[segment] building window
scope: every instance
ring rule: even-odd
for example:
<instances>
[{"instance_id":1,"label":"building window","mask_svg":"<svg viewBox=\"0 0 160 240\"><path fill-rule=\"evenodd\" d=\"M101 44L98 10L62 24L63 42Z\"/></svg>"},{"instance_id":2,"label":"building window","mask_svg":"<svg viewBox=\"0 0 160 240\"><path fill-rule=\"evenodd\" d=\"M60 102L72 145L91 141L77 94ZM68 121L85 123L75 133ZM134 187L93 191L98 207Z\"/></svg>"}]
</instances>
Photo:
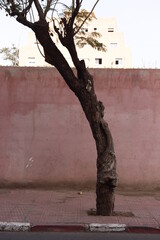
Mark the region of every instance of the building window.
<instances>
[{"instance_id":1,"label":"building window","mask_svg":"<svg viewBox=\"0 0 160 240\"><path fill-rule=\"evenodd\" d=\"M102 58L95 58L95 64L100 65L102 64Z\"/></svg>"},{"instance_id":2,"label":"building window","mask_svg":"<svg viewBox=\"0 0 160 240\"><path fill-rule=\"evenodd\" d=\"M35 62L35 57L28 57L28 63L29 65L33 65L37 62Z\"/></svg>"},{"instance_id":3,"label":"building window","mask_svg":"<svg viewBox=\"0 0 160 240\"><path fill-rule=\"evenodd\" d=\"M115 43L110 43L110 47L115 48L118 46L118 43L113 42Z\"/></svg>"},{"instance_id":4,"label":"building window","mask_svg":"<svg viewBox=\"0 0 160 240\"><path fill-rule=\"evenodd\" d=\"M108 32L114 32L114 28L108 28Z\"/></svg>"},{"instance_id":5,"label":"building window","mask_svg":"<svg viewBox=\"0 0 160 240\"><path fill-rule=\"evenodd\" d=\"M123 62L123 59L121 58L116 58L115 61L115 65L120 66L122 66Z\"/></svg>"},{"instance_id":6,"label":"building window","mask_svg":"<svg viewBox=\"0 0 160 240\"><path fill-rule=\"evenodd\" d=\"M83 28L82 27L81 32L88 32L88 28Z\"/></svg>"}]
</instances>

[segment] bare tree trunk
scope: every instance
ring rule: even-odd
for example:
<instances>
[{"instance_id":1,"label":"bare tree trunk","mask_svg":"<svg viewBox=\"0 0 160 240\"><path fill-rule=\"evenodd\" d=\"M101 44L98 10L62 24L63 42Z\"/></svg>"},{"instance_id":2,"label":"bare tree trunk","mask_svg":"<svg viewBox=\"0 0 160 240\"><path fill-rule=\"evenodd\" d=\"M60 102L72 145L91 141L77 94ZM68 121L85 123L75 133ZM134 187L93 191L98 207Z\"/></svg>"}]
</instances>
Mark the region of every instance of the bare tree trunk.
<instances>
[{"instance_id":1,"label":"bare tree trunk","mask_svg":"<svg viewBox=\"0 0 160 240\"><path fill-rule=\"evenodd\" d=\"M104 107L102 102L98 101L94 90L94 86L93 79L86 68L84 61L79 61L76 54L75 49L71 49L75 52L71 52L71 54L74 59L77 71L77 77L75 75L65 59L61 53L51 39L48 33L48 25L44 22L36 22L33 29L35 33L37 38L43 47L46 61L57 68L60 73L69 87L75 94L78 98L88 121L90 125L94 139L95 139L97 151L97 185L96 189L97 197L97 215L112 215L114 206L114 189L116 186L117 179L116 172L116 159L114 151L114 147L112 137L109 129L107 124L104 119Z\"/></svg>"},{"instance_id":2,"label":"bare tree trunk","mask_svg":"<svg viewBox=\"0 0 160 240\"><path fill-rule=\"evenodd\" d=\"M114 150L114 146L112 136L107 123L104 119L104 107L102 102L98 101L93 88L93 92L87 93L86 94L81 91L81 97L79 97L80 102L88 120L92 131L93 136L95 140L97 149L97 176L96 193L97 197L96 202L97 215L109 216L113 214L115 197L114 194L114 190L117 185L116 162L116 158Z\"/></svg>"},{"instance_id":3,"label":"bare tree trunk","mask_svg":"<svg viewBox=\"0 0 160 240\"><path fill-rule=\"evenodd\" d=\"M116 165L116 160L115 155L113 150L105 150L103 154L97 158L97 176L96 193L97 197L96 202L97 215L102 215L109 216L113 214L115 197L114 194L114 188L115 188L117 184Z\"/></svg>"},{"instance_id":4,"label":"bare tree trunk","mask_svg":"<svg viewBox=\"0 0 160 240\"><path fill-rule=\"evenodd\" d=\"M108 216L109 216L113 215L114 205L115 198L114 193L114 188L110 188L107 184L101 184L97 182L96 189L96 193L97 197L96 202L96 211L97 215Z\"/></svg>"},{"instance_id":5,"label":"bare tree trunk","mask_svg":"<svg viewBox=\"0 0 160 240\"><path fill-rule=\"evenodd\" d=\"M117 184L116 163L116 159L114 151L114 147L112 138L108 125L104 120L103 117L101 120L102 128L104 132L102 133L105 135L106 141L101 139L103 144L102 145L104 146L100 146L98 151L97 166L97 177L96 192L97 196L96 203L97 215L102 215L109 216L113 214L115 197L114 194L114 188L115 188Z\"/></svg>"}]
</instances>

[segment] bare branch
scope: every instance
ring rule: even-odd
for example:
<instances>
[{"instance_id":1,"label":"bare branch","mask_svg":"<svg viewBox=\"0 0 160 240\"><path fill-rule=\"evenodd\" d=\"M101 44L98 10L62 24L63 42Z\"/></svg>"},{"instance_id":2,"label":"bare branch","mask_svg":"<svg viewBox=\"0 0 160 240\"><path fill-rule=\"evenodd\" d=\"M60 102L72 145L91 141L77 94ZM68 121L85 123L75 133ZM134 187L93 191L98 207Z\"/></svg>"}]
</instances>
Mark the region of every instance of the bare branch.
<instances>
[{"instance_id":1,"label":"bare branch","mask_svg":"<svg viewBox=\"0 0 160 240\"><path fill-rule=\"evenodd\" d=\"M45 18L47 14L50 9L52 1L53 0L48 0L47 3L47 5L44 12L44 16Z\"/></svg>"},{"instance_id":2,"label":"bare branch","mask_svg":"<svg viewBox=\"0 0 160 240\"><path fill-rule=\"evenodd\" d=\"M39 15L40 19L45 19L45 18L42 7L41 6L38 0L34 0L35 5Z\"/></svg>"},{"instance_id":3,"label":"bare branch","mask_svg":"<svg viewBox=\"0 0 160 240\"><path fill-rule=\"evenodd\" d=\"M59 0L57 0L56 2L55 0L54 8L53 8L51 17L53 20L53 16L57 5Z\"/></svg>"},{"instance_id":4,"label":"bare branch","mask_svg":"<svg viewBox=\"0 0 160 240\"><path fill-rule=\"evenodd\" d=\"M36 43L38 50L42 56L44 59L45 57L45 56L42 52L39 46L39 43L37 37L36 39Z\"/></svg>"},{"instance_id":5,"label":"bare branch","mask_svg":"<svg viewBox=\"0 0 160 240\"><path fill-rule=\"evenodd\" d=\"M54 21L53 20L53 25L54 29L58 36L60 41L62 42L63 40L62 34L59 32L59 28L57 28Z\"/></svg>"},{"instance_id":6,"label":"bare branch","mask_svg":"<svg viewBox=\"0 0 160 240\"><path fill-rule=\"evenodd\" d=\"M97 0L93 7L88 15L84 20L77 30L78 31L75 31L74 35L76 35L85 23L92 13L99 1L100 0ZM82 2L84 0L80 1Z\"/></svg>"},{"instance_id":7,"label":"bare branch","mask_svg":"<svg viewBox=\"0 0 160 240\"><path fill-rule=\"evenodd\" d=\"M16 20L20 23L32 29L34 24L30 22L24 17L20 15L21 16L17 16Z\"/></svg>"},{"instance_id":8,"label":"bare branch","mask_svg":"<svg viewBox=\"0 0 160 240\"><path fill-rule=\"evenodd\" d=\"M81 6L81 1L80 0L76 0L76 6L73 10L72 15L69 21L69 25L70 29L74 26L73 25L75 19L78 14L79 10Z\"/></svg>"},{"instance_id":9,"label":"bare branch","mask_svg":"<svg viewBox=\"0 0 160 240\"><path fill-rule=\"evenodd\" d=\"M33 18L34 23L35 22L35 18L33 10L33 8L31 8L31 13L30 11L31 20Z\"/></svg>"},{"instance_id":10,"label":"bare branch","mask_svg":"<svg viewBox=\"0 0 160 240\"><path fill-rule=\"evenodd\" d=\"M23 9L22 14L26 15L27 13L30 9L32 5L33 1L34 0L29 0L29 5Z\"/></svg>"}]
</instances>

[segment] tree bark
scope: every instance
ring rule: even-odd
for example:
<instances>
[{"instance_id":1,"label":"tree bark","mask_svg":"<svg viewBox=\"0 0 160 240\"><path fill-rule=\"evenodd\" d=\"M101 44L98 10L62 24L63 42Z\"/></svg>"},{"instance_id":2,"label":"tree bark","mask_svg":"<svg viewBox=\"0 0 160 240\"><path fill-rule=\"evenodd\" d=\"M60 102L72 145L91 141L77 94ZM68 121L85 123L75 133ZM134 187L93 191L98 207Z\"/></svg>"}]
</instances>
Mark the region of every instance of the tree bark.
<instances>
[{"instance_id":1,"label":"tree bark","mask_svg":"<svg viewBox=\"0 0 160 240\"><path fill-rule=\"evenodd\" d=\"M114 146L112 136L107 123L104 119L104 107L102 102L98 101L95 92L94 93L93 80L91 83L90 79L87 84L86 89L81 90L80 95L78 97L83 109L83 110L90 125L94 139L95 139L97 151L97 177L96 192L97 196L96 203L97 215L109 216L113 214L115 197L114 194L114 189L117 185L116 162L116 158L114 150ZM83 74L79 74L87 77L87 73L84 73L88 69L84 70ZM87 78L86 81L87 82Z\"/></svg>"},{"instance_id":2,"label":"tree bark","mask_svg":"<svg viewBox=\"0 0 160 240\"><path fill-rule=\"evenodd\" d=\"M101 184L97 182L96 187L96 193L97 197L96 202L96 211L97 215L106 216L111 216L113 215L114 205L115 198L114 193L114 189L109 187L107 184Z\"/></svg>"},{"instance_id":3,"label":"tree bark","mask_svg":"<svg viewBox=\"0 0 160 240\"><path fill-rule=\"evenodd\" d=\"M106 144L105 145L105 140L103 140L104 145L100 147L104 150L102 150L98 151L97 166L97 183L96 187L97 201L96 200L97 215L104 215L109 216L113 214L114 206L114 202L115 198L114 193L114 189L117 185L116 163L116 158L114 150L114 146L112 136L108 127L108 125L104 119L101 119L102 128L104 132L106 140Z\"/></svg>"},{"instance_id":4,"label":"tree bark","mask_svg":"<svg viewBox=\"0 0 160 240\"><path fill-rule=\"evenodd\" d=\"M97 215L112 215L114 207L114 189L117 183L116 166L116 159L114 151L114 147L112 137L108 125L104 119L104 107L102 102L98 101L94 90L94 86L93 79L86 68L84 61L78 61L77 55L75 59L77 70L77 77L75 75L60 51L58 49L50 37L48 31L48 26L46 22L37 22L32 29L35 33L37 38L43 47L46 61L57 68L60 73L69 87L75 94L78 98L88 121L92 131L92 133L96 143L97 153L97 184L96 188L97 198ZM71 47L70 52L74 59L75 54L75 50L73 47L73 54Z\"/></svg>"}]
</instances>

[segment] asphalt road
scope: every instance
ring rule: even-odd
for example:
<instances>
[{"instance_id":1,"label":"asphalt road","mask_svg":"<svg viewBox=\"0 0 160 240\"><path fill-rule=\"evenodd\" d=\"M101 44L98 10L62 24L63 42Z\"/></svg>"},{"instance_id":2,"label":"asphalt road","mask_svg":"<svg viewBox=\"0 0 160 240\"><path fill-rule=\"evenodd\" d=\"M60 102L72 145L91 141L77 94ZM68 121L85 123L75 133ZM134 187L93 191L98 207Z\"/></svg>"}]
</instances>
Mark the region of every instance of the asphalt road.
<instances>
[{"instance_id":1,"label":"asphalt road","mask_svg":"<svg viewBox=\"0 0 160 240\"><path fill-rule=\"evenodd\" d=\"M117 233L51 233L47 232L39 233L41 232L35 233L30 232L24 233L15 233L1 232L0 235L0 240L159 240L160 238L160 234L145 234Z\"/></svg>"}]
</instances>

